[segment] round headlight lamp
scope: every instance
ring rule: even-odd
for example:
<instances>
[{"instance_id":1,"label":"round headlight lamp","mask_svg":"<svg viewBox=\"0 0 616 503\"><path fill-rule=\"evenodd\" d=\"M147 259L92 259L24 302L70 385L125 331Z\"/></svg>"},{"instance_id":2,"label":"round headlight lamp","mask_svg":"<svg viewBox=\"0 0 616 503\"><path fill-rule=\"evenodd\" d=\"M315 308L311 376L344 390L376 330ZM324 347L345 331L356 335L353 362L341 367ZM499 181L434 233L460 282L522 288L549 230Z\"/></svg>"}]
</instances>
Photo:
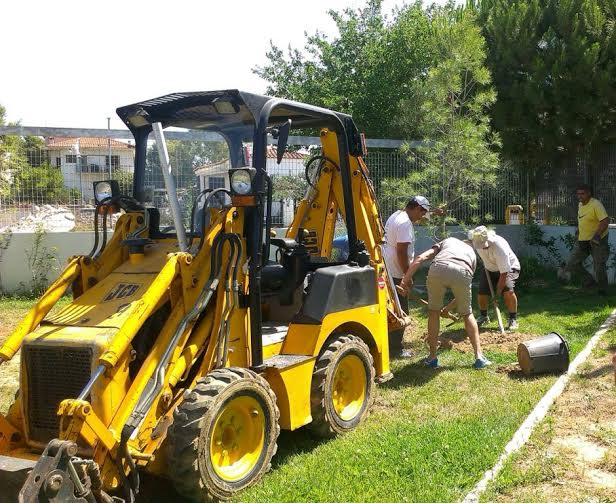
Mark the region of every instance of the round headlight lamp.
<instances>
[{"instance_id":1,"label":"round headlight lamp","mask_svg":"<svg viewBox=\"0 0 616 503\"><path fill-rule=\"evenodd\" d=\"M244 195L249 194L252 190L252 177L250 171L246 169L239 169L234 171L231 175L231 188L234 193L240 195Z\"/></svg>"},{"instance_id":2,"label":"round headlight lamp","mask_svg":"<svg viewBox=\"0 0 616 503\"><path fill-rule=\"evenodd\" d=\"M96 204L100 203L106 199L120 195L120 190L119 185L117 180L106 180L102 181L97 181L93 182L93 191Z\"/></svg>"},{"instance_id":3,"label":"round headlight lamp","mask_svg":"<svg viewBox=\"0 0 616 503\"><path fill-rule=\"evenodd\" d=\"M96 184L95 191L95 198L97 202L101 202L105 199L112 197L113 193L112 187L109 182L103 181Z\"/></svg>"}]
</instances>

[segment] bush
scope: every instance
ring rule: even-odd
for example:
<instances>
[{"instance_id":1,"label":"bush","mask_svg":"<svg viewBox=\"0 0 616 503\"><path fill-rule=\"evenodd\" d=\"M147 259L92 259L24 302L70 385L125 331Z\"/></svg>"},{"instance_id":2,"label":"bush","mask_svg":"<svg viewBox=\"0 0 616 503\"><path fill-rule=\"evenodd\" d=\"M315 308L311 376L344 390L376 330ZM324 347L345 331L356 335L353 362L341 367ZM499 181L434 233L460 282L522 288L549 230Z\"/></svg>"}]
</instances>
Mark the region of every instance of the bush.
<instances>
[{"instance_id":1,"label":"bush","mask_svg":"<svg viewBox=\"0 0 616 503\"><path fill-rule=\"evenodd\" d=\"M34 167L27 165L22 167L14 173L10 189L10 196L13 203L27 202L31 202L39 204L65 204L73 202L80 199L81 195L78 190L65 187L62 172L57 168L53 167L48 164Z\"/></svg>"},{"instance_id":2,"label":"bush","mask_svg":"<svg viewBox=\"0 0 616 503\"><path fill-rule=\"evenodd\" d=\"M519 257L521 272L519 278L516 283L516 287L525 288L538 286L538 284L555 281L556 275L556 270L554 266L548 265L542 258L522 256L524 257Z\"/></svg>"}]
</instances>

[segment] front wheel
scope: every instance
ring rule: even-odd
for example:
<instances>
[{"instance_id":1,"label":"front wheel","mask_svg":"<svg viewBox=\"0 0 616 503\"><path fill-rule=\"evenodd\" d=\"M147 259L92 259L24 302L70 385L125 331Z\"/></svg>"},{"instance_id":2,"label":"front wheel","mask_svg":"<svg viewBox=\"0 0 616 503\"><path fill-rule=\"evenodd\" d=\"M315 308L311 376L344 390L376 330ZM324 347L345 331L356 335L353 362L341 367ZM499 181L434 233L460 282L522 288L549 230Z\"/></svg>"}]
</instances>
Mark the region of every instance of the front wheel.
<instances>
[{"instance_id":1,"label":"front wheel","mask_svg":"<svg viewBox=\"0 0 616 503\"><path fill-rule=\"evenodd\" d=\"M307 427L319 437L329 438L354 429L366 416L372 402L375 387L374 380L375 374L372 357L366 344L358 337L351 335L339 335L329 343L316 362L312 380L311 399L311 412L313 420Z\"/></svg>"},{"instance_id":2,"label":"front wheel","mask_svg":"<svg viewBox=\"0 0 616 503\"><path fill-rule=\"evenodd\" d=\"M277 449L279 411L276 404L276 397L266 381L254 372L241 368L226 368L213 371L198 382L194 389L187 391L183 402L177 407L169 434L170 458L170 471L178 492L193 501L199 502L230 498L233 494L254 484L269 470L271 460Z\"/></svg>"}]
</instances>

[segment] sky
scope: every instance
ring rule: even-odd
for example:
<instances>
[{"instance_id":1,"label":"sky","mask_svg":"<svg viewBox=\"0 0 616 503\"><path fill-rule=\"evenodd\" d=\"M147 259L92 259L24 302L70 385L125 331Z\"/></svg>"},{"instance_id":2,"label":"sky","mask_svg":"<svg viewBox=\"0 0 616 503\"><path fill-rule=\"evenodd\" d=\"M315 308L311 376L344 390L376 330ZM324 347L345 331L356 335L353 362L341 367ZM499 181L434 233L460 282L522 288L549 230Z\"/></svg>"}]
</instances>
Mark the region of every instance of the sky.
<instances>
[{"instance_id":1,"label":"sky","mask_svg":"<svg viewBox=\"0 0 616 503\"><path fill-rule=\"evenodd\" d=\"M111 128L124 128L114 111L117 107L174 92L237 88L256 93L264 93L267 83L251 72L256 65L264 65L270 40L280 47L303 47L305 32L314 33L317 29L329 35L336 34L334 23L327 14L328 9L340 10L346 7L359 7L366 3L362 0L225 0L178 0L162 2L158 0L55 0L8 0L0 10L0 30L5 48L0 59L0 104L6 107L8 122L20 121L23 126L107 128L107 117L111 117ZM384 0L384 12L407 3L402 0Z\"/></svg>"}]
</instances>

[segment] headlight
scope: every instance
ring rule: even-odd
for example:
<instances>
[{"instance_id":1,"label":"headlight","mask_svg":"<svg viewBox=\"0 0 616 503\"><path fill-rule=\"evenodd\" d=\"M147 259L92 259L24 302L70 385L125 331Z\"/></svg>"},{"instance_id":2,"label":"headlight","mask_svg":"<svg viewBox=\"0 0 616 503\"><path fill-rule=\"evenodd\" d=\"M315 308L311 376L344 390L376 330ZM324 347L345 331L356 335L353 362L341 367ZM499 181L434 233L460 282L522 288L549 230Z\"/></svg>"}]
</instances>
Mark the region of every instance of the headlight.
<instances>
[{"instance_id":1,"label":"headlight","mask_svg":"<svg viewBox=\"0 0 616 503\"><path fill-rule=\"evenodd\" d=\"M115 196L119 194L119 187L118 182L114 180L108 181L100 181L94 182L94 195L96 203L99 203L104 200L111 197Z\"/></svg>"},{"instance_id":2,"label":"headlight","mask_svg":"<svg viewBox=\"0 0 616 503\"><path fill-rule=\"evenodd\" d=\"M245 195L251 193L252 189L253 168L246 168L244 169L240 169L234 170L231 174L230 179L232 192L239 195Z\"/></svg>"}]
</instances>

